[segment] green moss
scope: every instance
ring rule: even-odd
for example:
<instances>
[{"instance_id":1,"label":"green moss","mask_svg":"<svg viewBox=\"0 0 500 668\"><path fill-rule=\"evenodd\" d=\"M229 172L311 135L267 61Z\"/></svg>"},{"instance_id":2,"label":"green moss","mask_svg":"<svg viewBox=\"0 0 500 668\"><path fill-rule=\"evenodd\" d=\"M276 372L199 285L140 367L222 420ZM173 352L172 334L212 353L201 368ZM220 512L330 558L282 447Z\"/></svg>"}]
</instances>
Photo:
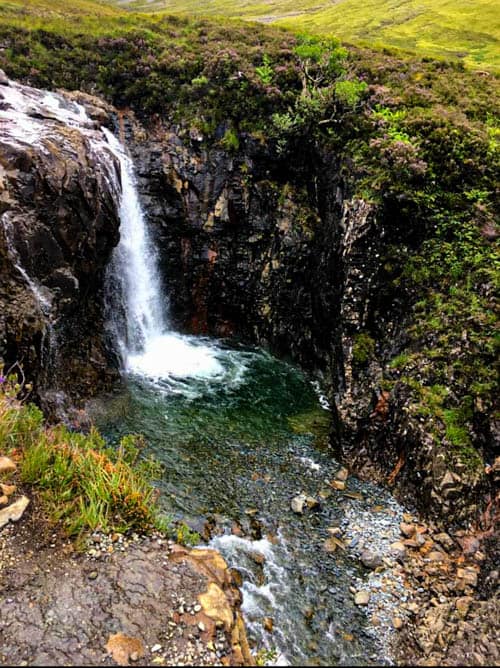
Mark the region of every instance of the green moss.
<instances>
[{"instance_id":1,"label":"green moss","mask_svg":"<svg viewBox=\"0 0 500 668\"><path fill-rule=\"evenodd\" d=\"M361 332L355 336L353 340L352 353L353 363L358 366L366 365L374 356L375 350L375 341L370 335L365 332Z\"/></svg>"},{"instance_id":2,"label":"green moss","mask_svg":"<svg viewBox=\"0 0 500 668\"><path fill-rule=\"evenodd\" d=\"M226 130L226 131L221 141L221 145L225 148L224 149L230 152L236 152L239 147L239 138L237 133L234 129L230 128Z\"/></svg>"},{"instance_id":3,"label":"green moss","mask_svg":"<svg viewBox=\"0 0 500 668\"><path fill-rule=\"evenodd\" d=\"M402 352L390 361L389 366L392 369L401 369L405 367L411 358L411 354L407 352Z\"/></svg>"}]
</instances>

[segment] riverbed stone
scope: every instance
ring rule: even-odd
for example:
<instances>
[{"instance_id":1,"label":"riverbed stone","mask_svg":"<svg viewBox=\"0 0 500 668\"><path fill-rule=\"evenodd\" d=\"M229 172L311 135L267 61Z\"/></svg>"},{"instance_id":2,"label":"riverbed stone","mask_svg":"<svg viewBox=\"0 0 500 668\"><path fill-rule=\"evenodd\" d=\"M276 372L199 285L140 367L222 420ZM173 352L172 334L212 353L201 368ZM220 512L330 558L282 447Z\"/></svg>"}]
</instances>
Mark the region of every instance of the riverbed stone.
<instances>
[{"instance_id":1,"label":"riverbed stone","mask_svg":"<svg viewBox=\"0 0 500 668\"><path fill-rule=\"evenodd\" d=\"M303 514L306 503L307 498L305 494L300 494L292 499L291 504L291 508L295 513L299 514Z\"/></svg>"},{"instance_id":2,"label":"riverbed stone","mask_svg":"<svg viewBox=\"0 0 500 668\"><path fill-rule=\"evenodd\" d=\"M348 469L345 467L343 467L337 471L335 475L335 479L339 481L345 482L347 480L349 473Z\"/></svg>"},{"instance_id":3,"label":"riverbed stone","mask_svg":"<svg viewBox=\"0 0 500 668\"><path fill-rule=\"evenodd\" d=\"M360 556L360 560L366 568L374 570L383 564L383 560L382 555L367 549L364 549Z\"/></svg>"},{"instance_id":4,"label":"riverbed stone","mask_svg":"<svg viewBox=\"0 0 500 668\"><path fill-rule=\"evenodd\" d=\"M404 561L407 554L407 550L404 544L400 541L396 541L390 545L390 553L393 557L399 561Z\"/></svg>"},{"instance_id":5,"label":"riverbed stone","mask_svg":"<svg viewBox=\"0 0 500 668\"><path fill-rule=\"evenodd\" d=\"M407 538L411 538L415 533L416 532L416 528L414 524L404 522L400 522L400 530L403 536Z\"/></svg>"},{"instance_id":6,"label":"riverbed stone","mask_svg":"<svg viewBox=\"0 0 500 668\"><path fill-rule=\"evenodd\" d=\"M366 590L360 590L355 594L354 599L355 604L359 606L364 606L368 605L369 602L371 597L369 592Z\"/></svg>"},{"instance_id":7,"label":"riverbed stone","mask_svg":"<svg viewBox=\"0 0 500 668\"><path fill-rule=\"evenodd\" d=\"M274 625L274 620L270 617L265 617L263 623L264 629L269 633L273 631Z\"/></svg>"}]
</instances>

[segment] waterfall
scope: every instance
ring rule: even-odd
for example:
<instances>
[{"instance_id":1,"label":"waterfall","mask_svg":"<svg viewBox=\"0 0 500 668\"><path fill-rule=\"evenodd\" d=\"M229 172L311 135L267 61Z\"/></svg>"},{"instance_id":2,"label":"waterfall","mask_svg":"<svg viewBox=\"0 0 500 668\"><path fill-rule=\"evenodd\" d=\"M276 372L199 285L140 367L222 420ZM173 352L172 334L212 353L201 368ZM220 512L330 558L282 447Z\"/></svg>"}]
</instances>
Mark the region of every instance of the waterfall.
<instances>
[{"instance_id":1,"label":"waterfall","mask_svg":"<svg viewBox=\"0 0 500 668\"><path fill-rule=\"evenodd\" d=\"M159 275L156 251L153 245L145 222L144 215L139 199L133 165L131 160L118 140L109 130L103 129L112 151L120 162L121 192L119 205L120 227L120 242L113 255L114 275L119 276L126 315L124 338L119 341L120 350L130 353L139 353L144 350L167 329L166 310L166 301L161 297L164 293Z\"/></svg>"},{"instance_id":2,"label":"waterfall","mask_svg":"<svg viewBox=\"0 0 500 668\"><path fill-rule=\"evenodd\" d=\"M46 142L59 142L61 125L78 131L85 139L87 150L102 166L102 176L116 202L120 220L120 241L113 253L107 274L107 316L113 344L120 356L124 372L154 383L159 390L195 397L215 384L233 387L240 383L247 367L247 357L206 338L182 335L172 330L168 317L168 292L161 278L157 249L149 232L146 217L141 205L133 163L125 148L110 131L97 125L87 114L84 107L60 94L43 91L10 81L0 86L0 134L2 141L18 148L36 146L42 153L47 150ZM24 267L16 247L6 213L1 220L11 260L31 290L52 333L52 291L29 274L28 268ZM50 342L56 341L51 333Z\"/></svg>"},{"instance_id":3,"label":"waterfall","mask_svg":"<svg viewBox=\"0 0 500 668\"><path fill-rule=\"evenodd\" d=\"M168 317L168 296L160 276L158 255L148 230L146 217L140 202L133 162L122 145L112 133L103 128L110 149L120 164L120 184L115 184L114 191L119 192L120 240L113 254L108 277L111 328L126 372L155 381L160 388L179 393L188 394L194 390L181 380L186 378L204 380L227 379L228 363L228 353L214 343L200 337L182 335L172 330Z\"/></svg>"}]
</instances>

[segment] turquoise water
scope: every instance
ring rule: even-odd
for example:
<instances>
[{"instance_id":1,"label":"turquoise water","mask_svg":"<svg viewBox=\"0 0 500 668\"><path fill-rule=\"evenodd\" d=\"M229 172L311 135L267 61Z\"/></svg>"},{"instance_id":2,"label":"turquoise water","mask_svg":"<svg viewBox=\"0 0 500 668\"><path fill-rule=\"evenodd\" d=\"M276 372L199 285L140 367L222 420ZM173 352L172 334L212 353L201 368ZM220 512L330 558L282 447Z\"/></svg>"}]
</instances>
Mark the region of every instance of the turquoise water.
<instances>
[{"instance_id":1,"label":"turquoise water","mask_svg":"<svg viewBox=\"0 0 500 668\"><path fill-rule=\"evenodd\" d=\"M346 504L360 503L365 506L383 500L376 489L349 478L347 495L333 491L329 484L339 466L333 459L327 445L330 413L322 407L313 385L299 369L257 349L225 345L220 342L196 339L214 357L216 372L205 375L159 377L128 373L122 388L111 398L107 397L94 411L98 425L111 441L131 431L145 435L149 450L164 466L163 478L157 482L164 511L200 531L208 524L212 530L211 544L221 551L231 565L239 569L243 578L243 607L251 641L255 646L275 649L278 663L297 665L363 665L384 663L384 651L366 630L366 614L354 605L349 587L360 572L358 562L341 549L331 555L323 549L329 527L342 525ZM320 506L299 516L292 511L289 503L301 491L320 500ZM264 617L273 618L273 632L264 631Z\"/></svg>"}]
</instances>

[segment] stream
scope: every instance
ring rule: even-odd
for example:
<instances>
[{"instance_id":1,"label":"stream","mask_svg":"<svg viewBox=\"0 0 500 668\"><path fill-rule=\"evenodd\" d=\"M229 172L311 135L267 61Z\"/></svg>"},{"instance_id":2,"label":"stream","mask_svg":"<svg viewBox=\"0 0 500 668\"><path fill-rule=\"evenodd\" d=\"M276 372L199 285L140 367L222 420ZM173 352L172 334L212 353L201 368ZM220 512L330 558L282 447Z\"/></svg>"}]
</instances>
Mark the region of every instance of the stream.
<instances>
[{"instance_id":1,"label":"stream","mask_svg":"<svg viewBox=\"0 0 500 668\"><path fill-rule=\"evenodd\" d=\"M173 353L174 372L167 373L163 359L162 377L140 373L135 365L126 375L124 388L96 412L97 425L112 442L127 433L143 433L148 444L146 454L153 454L164 466L163 476L157 483L164 513L201 531L206 523L213 529L211 543L242 575L243 609L250 640L257 648L268 648L276 665L378 665L391 662L383 635L369 626L366 611L355 605L350 587L368 576L357 555L364 544L383 550L398 537L401 509L386 492L350 476L343 492L329 486L339 468L328 449L327 438L330 414L322 405L314 386L299 369L257 349L199 338L174 335L164 343ZM299 514L291 511L291 500L302 492L320 501L319 506ZM329 554L324 547L333 527L341 528L346 547ZM186 377L182 353L205 362Z\"/></svg>"}]
</instances>

